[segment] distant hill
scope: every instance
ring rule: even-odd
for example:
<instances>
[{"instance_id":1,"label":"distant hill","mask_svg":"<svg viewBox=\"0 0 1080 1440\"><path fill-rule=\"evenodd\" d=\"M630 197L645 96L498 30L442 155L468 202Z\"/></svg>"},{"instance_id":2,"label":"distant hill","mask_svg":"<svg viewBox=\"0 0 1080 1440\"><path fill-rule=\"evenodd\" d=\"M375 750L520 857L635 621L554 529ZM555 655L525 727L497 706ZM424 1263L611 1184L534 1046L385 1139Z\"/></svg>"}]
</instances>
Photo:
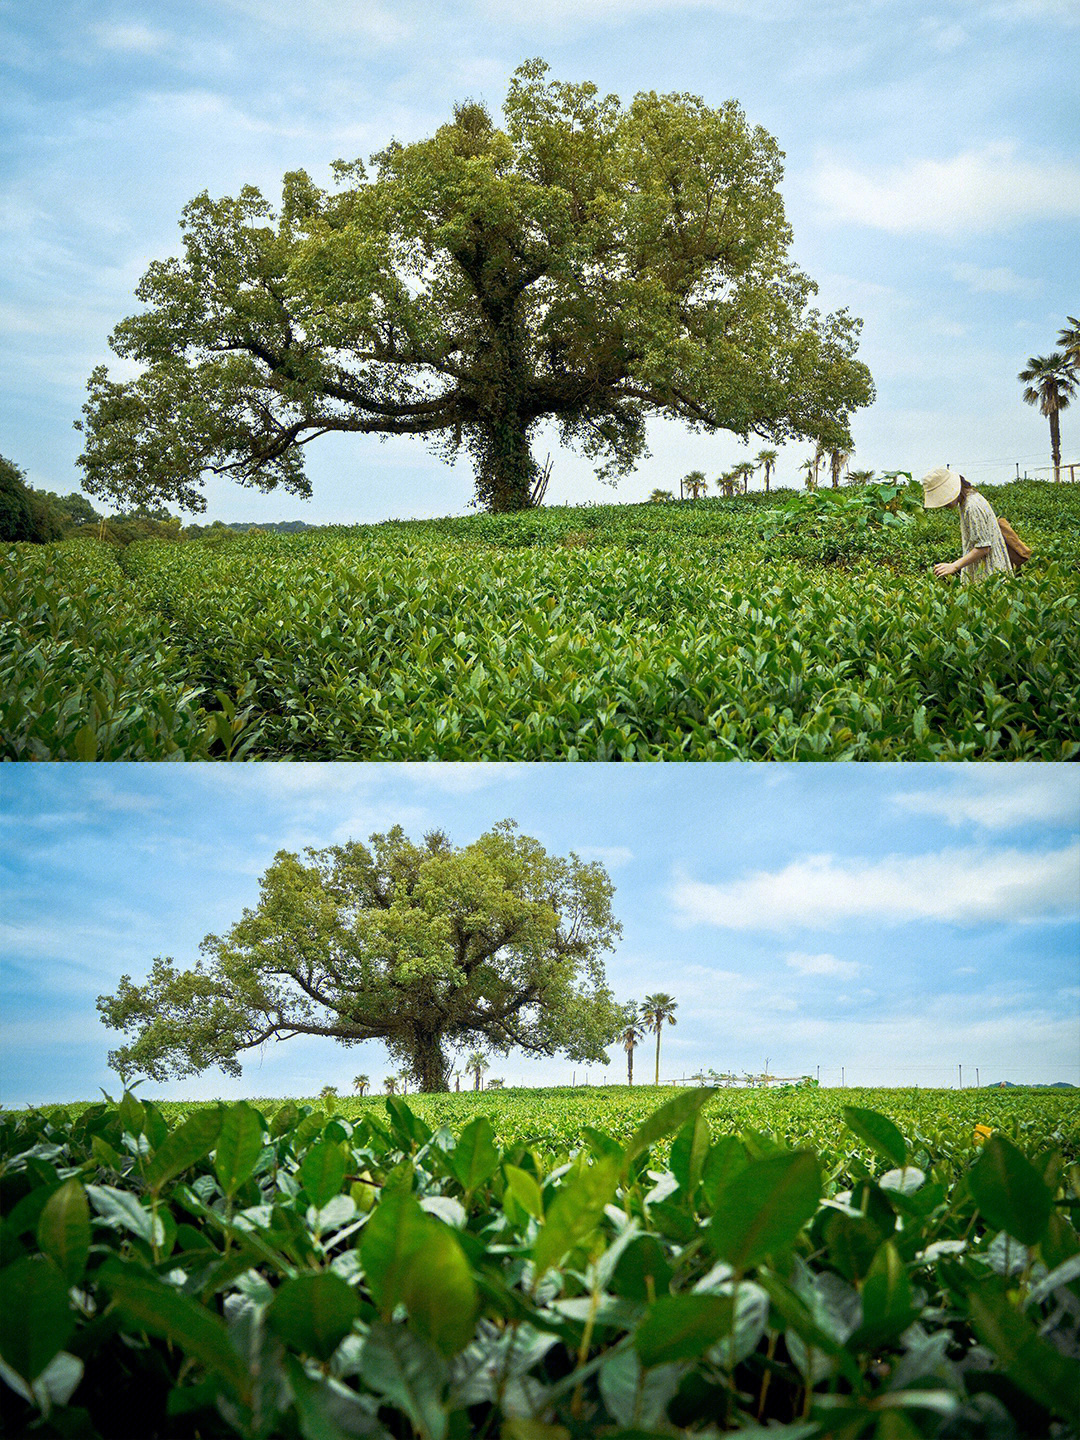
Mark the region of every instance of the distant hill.
<instances>
[{"instance_id":1,"label":"distant hill","mask_svg":"<svg viewBox=\"0 0 1080 1440\"><path fill-rule=\"evenodd\" d=\"M1070 1082L1052 1082L1048 1084L1039 1084L1019 1085L1014 1082L1005 1081L1003 1082L997 1082L984 1088L1077 1088Z\"/></svg>"},{"instance_id":2,"label":"distant hill","mask_svg":"<svg viewBox=\"0 0 1080 1440\"><path fill-rule=\"evenodd\" d=\"M268 532L293 533L319 528L306 522L296 520L276 522L224 522L225 528L241 532L245 532L256 529Z\"/></svg>"}]
</instances>

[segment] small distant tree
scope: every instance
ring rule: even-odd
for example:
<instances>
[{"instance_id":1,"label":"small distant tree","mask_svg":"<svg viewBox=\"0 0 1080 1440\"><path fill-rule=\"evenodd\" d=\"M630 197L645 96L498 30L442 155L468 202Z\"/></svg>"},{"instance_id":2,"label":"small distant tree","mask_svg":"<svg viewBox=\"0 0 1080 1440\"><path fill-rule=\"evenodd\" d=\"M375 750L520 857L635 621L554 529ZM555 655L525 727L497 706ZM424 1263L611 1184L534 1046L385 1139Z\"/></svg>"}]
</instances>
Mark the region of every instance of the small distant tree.
<instances>
[{"instance_id":1,"label":"small distant tree","mask_svg":"<svg viewBox=\"0 0 1080 1440\"><path fill-rule=\"evenodd\" d=\"M674 498L673 492L659 488L654 488L650 494L649 501L653 503L661 503L672 502Z\"/></svg>"},{"instance_id":2,"label":"small distant tree","mask_svg":"<svg viewBox=\"0 0 1080 1440\"><path fill-rule=\"evenodd\" d=\"M839 488L841 471L851 458L850 439L845 436L846 446L838 443L832 446L828 452L832 488Z\"/></svg>"},{"instance_id":3,"label":"small distant tree","mask_svg":"<svg viewBox=\"0 0 1080 1440\"><path fill-rule=\"evenodd\" d=\"M705 493L707 485L705 474L700 470L694 470L685 475L680 483L680 489L682 493L695 500Z\"/></svg>"},{"instance_id":4,"label":"small distant tree","mask_svg":"<svg viewBox=\"0 0 1080 1440\"><path fill-rule=\"evenodd\" d=\"M487 1080L485 1088L489 1090L494 1089L503 1089L505 1085L505 1081L503 1077L491 1077Z\"/></svg>"},{"instance_id":5,"label":"small distant tree","mask_svg":"<svg viewBox=\"0 0 1080 1440\"><path fill-rule=\"evenodd\" d=\"M728 470L717 477L716 486L725 498L731 498L735 495L738 484L738 479L734 470Z\"/></svg>"},{"instance_id":6,"label":"small distant tree","mask_svg":"<svg viewBox=\"0 0 1080 1440\"><path fill-rule=\"evenodd\" d=\"M659 1086L660 1066L661 1034L664 1024L673 1025L677 1023L674 1016L677 1004L673 997L663 991L645 997L641 1007L641 1016L644 1024L656 1033L656 1059L655 1084Z\"/></svg>"},{"instance_id":7,"label":"small distant tree","mask_svg":"<svg viewBox=\"0 0 1080 1440\"><path fill-rule=\"evenodd\" d=\"M757 467L753 461L745 460L735 465L731 472L736 482L737 488L745 494L748 490L749 481L755 472Z\"/></svg>"},{"instance_id":8,"label":"small distant tree","mask_svg":"<svg viewBox=\"0 0 1080 1440\"><path fill-rule=\"evenodd\" d=\"M387 1075L384 1079L383 1084L386 1095L392 1095L396 1094L398 1081L396 1075Z\"/></svg>"},{"instance_id":9,"label":"small distant tree","mask_svg":"<svg viewBox=\"0 0 1080 1440\"><path fill-rule=\"evenodd\" d=\"M1049 422L1051 441L1051 451L1055 482L1060 481L1061 452L1060 439L1060 414L1069 404L1076 392L1078 382L1074 368L1064 352L1056 352L1048 356L1031 357L1017 378L1026 383L1022 396L1026 403L1036 406Z\"/></svg>"},{"instance_id":10,"label":"small distant tree","mask_svg":"<svg viewBox=\"0 0 1080 1440\"><path fill-rule=\"evenodd\" d=\"M816 489L817 485L818 464L813 457L809 457L797 467L806 475L805 485L808 491Z\"/></svg>"},{"instance_id":11,"label":"small distant tree","mask_svg":"<svg viewBox=\"0 0 1080 1440\"><path fill-rule=\"evenodd\" d=\"M474 1090L479 1091L482 1087L482 1075L490 1068L488 1061L482 1052L476 1051L469 1055L465 1063L465 1071L474 1075Z\"/></svg>"},{"instance_id":12,"label":"small distant tree","mask_svg":"<svg viewBox=\"0 0 1080 1440\"><path fill-rule=\"evenodd\" d=\"M861 485L870 483L873 479L876 472L872 469L848 470L848 482L852 485Z\"/></svg>"},{"instance_id":13,"label":"small distant tree","mask_svg":"<svg viewBox=\"0 0 1080 1440\"><path fill-rule=\"evenodd\" d=\"M770 490L770 481L778 456L778 451L774 449L762 449L756 457L756 465L763 472L764 489L767 494Z\"/></svg>"},{"instance_id":14,"label":"small distant tree","mask_svg":"<svg viewBox=\"0 0 1080 1440\"><path fill-rule=\"evenodd\" d=\"M361 1097L365 1094L370 1084L369 1076L365 1074L360 1074L355 1077L353 1083L357 1092Z\"/></svg>"},{"instance_id":15,"label":"small distant tree","mask_svg":"<svg viewBox=\"0 0 1080 1440\"><path fill-rule=\"evenodd\" d=\"M626 1012L624 1026L619 1038L627 1057L628 1075L628 1085L633 1086L633 1063L634 1051L644 1038L646 1031L638 1012L637 1003L631 1003L626 1008Z\"/></svg>"}]
</instances>

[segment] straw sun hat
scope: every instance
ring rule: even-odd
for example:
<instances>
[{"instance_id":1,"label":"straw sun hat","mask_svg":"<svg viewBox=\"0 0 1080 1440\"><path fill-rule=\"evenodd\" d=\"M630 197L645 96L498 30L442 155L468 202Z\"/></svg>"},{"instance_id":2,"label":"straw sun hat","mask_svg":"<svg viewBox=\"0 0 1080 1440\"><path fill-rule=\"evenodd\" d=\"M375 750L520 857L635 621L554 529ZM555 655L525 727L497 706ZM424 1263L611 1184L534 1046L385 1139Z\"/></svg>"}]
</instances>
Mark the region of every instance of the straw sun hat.
<instances>
[{"instance_id":1,"label":"straw sun hat","mask_svg":"<svg viewBox=\"0 0 1080 1440\"><path fill-rule=\"evenodd\" d=\"M945 507L955 501L961 493L961 476L945 467L937 467L924 476L921 483L924 491L924 509Z\"/></svg>"}]
</instances>

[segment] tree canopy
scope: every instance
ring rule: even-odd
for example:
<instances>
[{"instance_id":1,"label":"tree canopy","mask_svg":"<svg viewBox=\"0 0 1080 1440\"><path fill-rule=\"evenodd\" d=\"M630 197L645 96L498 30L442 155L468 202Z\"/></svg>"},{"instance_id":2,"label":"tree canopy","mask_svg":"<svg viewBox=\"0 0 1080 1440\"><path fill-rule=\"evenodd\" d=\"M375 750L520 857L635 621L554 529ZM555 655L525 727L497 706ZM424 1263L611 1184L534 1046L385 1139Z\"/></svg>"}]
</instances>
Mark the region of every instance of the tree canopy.
<instances>
[{"instance_id":1,"label":"tree canopy","mask_svg":"<svg viewBox=\"0 0 1080 1440\"><path fill-rule=\"evenodd\" d=\"M830 440L874 396L869 371L854 358L860 322L843 310L825 318L809 304L817 288L787 257L791 236L779 190L783 152L732 100L713 109L695 95L640 93L626 107L591 84L556 83L535 59L513 73L499 129L481 104L464 103L429 140L391 144L370 161L335 161L336 188L325 192L303 171L287 173L276 211L254 186L218 200L200 194L182 213L184 256L152 263L136 292L146 309L120 323L110 340L115 353L143 367L135 380L114 382L103 365L92 373L85 412L85 489L128 503L176 502L200 511L205 473L227 474L244 484L311 494L303 463L304 445L330 431L422 436L449 458L463 448L474 463L478 502L500 512L530 505L538 479L530 442L546 420L610 476L627 472L646 452L645 422L651 413L677 418L695 430Z\"/></svg>"},{"instance_id":2,"label":"tree canopy","mask_svg":"<svg viewBox=\"0 0 1080 1440\"><path fill-rule=\"evenodd\" d=\"M611 910L613 887L601 864L554 856L505 820L467 846L455 847L442 832L431 832L416 846L399 827L370 837L370 848L357 842L296 854L281 850L260 880L260 899L223 936L207 935L195 968L179 970L171 958L156 958L143 986L124 975L115 994L97 1000L105 1023L133 1038L109 1057L121 1074L142 1073L154 1079L195 1074L213 1065L239 1075L241 1053L266 1042L302 1034L328 1036L347 1044L380 1039L424 1091L448 1087L449 1051L474 1047L504 1053L517 1046L529 1053L607 1062L603 1048L615 1038L623 1013L606 986L602 957L622 931Z\"/></svg>"}]
</instances>

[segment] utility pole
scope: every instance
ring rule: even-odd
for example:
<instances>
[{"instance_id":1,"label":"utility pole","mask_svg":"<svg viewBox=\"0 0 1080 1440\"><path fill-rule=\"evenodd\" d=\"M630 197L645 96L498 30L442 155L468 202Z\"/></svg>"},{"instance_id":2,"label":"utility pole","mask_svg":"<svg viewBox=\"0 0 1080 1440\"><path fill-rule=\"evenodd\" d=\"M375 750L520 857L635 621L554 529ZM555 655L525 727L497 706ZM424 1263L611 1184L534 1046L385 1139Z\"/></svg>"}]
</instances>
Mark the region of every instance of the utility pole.
<instances>
[{"instance_id":1,"label":"utility pole","mask_svg":"<svg viewBox=\"0 0 1080 1440\"><path fill-rule=\"evenodd\" d=\"M963 1088L962 1081L962 1064L958 1064L958 1088L961 1089Z\"/></svg>"},{"instance_id":2,"label":"utility pole","mask_svg":"<svg viewBox=\"0 0 1080 1440\"><path fill-rule=\"evenodd\" d=\"M976 1088L980 1088L979 1073L979 1067L976 1067Z\"/></svg>"},{"instance_id":3,"label":"utility pole","mask_svg":"<svg viewBox=\"0 0 1080 1440\"><path fill-rule=\"evenodd\" d=\"M842 1078L841 1083L843 1089L845 1086L845 1067L841 1067L842 1074Z\"/></svg>"}]
</instances>

